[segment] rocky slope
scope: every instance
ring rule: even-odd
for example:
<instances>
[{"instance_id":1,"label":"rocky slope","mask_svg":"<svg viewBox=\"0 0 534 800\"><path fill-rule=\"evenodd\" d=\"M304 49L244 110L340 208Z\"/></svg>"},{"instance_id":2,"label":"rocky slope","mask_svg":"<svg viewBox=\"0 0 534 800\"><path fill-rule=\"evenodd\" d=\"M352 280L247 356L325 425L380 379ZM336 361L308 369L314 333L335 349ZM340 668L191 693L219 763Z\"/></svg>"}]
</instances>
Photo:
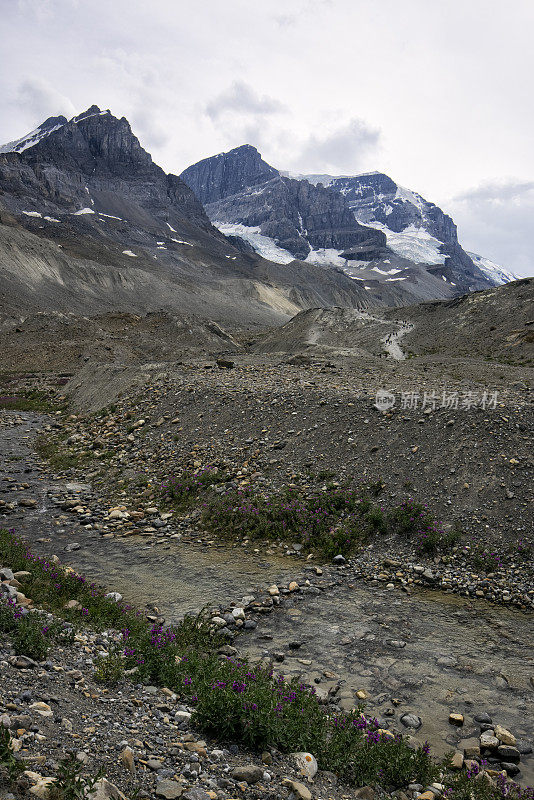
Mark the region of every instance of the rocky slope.
<instances>
[{"instance_id":1,"label":"rocky slope","mask_svg":"<svg viewBox=\"0 0 534 800\"><path fill-rule=\"evenodd\" d=\"M22 140L5 145L0 154L0 265L2 272L0 311L15 320L32 311L50 310L95 313L104 310L148 311L160 309L197 314L226 323L254 325L286 318L302 307L340 302L349 306L367 304L365 292L339 272L301 264L285 268L234 247L231 241L213 227L193 192L179 177L165 173L142 147L126 121L94 107L69 121L61 117L51 118Z\"/></svg>"}]
</instances>

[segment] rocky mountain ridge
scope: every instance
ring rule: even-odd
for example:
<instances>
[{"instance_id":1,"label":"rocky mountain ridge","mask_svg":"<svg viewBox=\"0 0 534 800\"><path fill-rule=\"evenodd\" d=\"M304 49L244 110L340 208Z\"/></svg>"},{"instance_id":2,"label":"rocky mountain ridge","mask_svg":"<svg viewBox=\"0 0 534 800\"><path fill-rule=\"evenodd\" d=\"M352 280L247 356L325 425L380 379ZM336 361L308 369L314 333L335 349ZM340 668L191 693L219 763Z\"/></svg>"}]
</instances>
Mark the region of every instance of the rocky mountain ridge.
<instances>
[{"instance_id":1,"label":"rocky mountain ridge","mask_svg":"<svg viewBox=\"0 0 534 800\"><path fill-rule=\"evenodd\" d=\"M159 309L202 316L226 324L248 325L269 324L287 318L305 306L338 303L364 307L369 301L363 290L338 272L296 262L289 268L264 260L252 250L245 252L212 226L202 206L189 187L176 175L165 173L145 151L126 120L94 106L69 121L62 117L52 117L26 136L3 147L0 156L0 265L1 269L0 312L15 322L26 314L44 311L96 313L115 310L147 313Z\"/></svg>"}]
</instances>

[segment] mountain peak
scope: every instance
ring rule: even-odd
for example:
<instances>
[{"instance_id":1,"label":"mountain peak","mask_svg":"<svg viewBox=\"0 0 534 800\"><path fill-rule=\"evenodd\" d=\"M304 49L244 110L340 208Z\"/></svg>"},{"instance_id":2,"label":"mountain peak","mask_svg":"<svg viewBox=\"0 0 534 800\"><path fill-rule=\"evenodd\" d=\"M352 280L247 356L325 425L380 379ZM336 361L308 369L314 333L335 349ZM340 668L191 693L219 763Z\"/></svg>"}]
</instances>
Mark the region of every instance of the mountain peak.
<instances>
[{"instance_id":1,"label":"mountain peak","mask_svg":"<svg viewBox=\"0 0 534 800\"><path fill-rule=\"evenodd\" d=\"M255 147L249 144L244 144L229 151L202 160L188 167L180 176L193 191L202 204L208 204L237 193L248 187L264 183L279 176L279 172L262 159L261 155Z\"/></svg>"}]
</instances>

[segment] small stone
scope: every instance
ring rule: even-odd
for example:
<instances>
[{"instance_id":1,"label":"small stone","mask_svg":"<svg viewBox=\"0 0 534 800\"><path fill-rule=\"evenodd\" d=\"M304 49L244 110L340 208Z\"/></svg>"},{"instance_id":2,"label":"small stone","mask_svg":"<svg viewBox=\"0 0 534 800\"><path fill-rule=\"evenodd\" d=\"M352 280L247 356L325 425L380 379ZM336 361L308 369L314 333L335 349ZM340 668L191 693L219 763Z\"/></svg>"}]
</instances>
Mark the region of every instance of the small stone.
<instances>
[{"instance_id":1,"label":"small stone","mask_svg":"<svg viewBox=\"0 0 534 800\"><path fill-rule=\"evenodd\" d=\"M263 771L260 767L253 765L243 765L245 766L236 767L230 772L233 778L238 781L243 781L249 784L254 784L261 780L263 776Z\"/></svg>"},{"instance_id":2,"label":"small stone","mask_svg":"<svg viewBox=\"0 0 534 800\"><path fill-rule=\"evenodd\" d=\"M400 721L405 727L410 728L417 730L422 726L422 721L420 717L414 714L410 713L401 716Z\"/></svg>"},{"instance_id":3,"label":"small stone","mask_svg":"<svg viewBox=\"0 0 534 800\"><path fill-rule=\"evenodd\" d=\"M30 705L28 708L43 717L53 717L53 712L50 706L43 702L37 702Z\"/></svg>"},{"instance_id":4,"label":"small stone","mask_svg":"<svg viewBox=\"0 0 534 800\"><path fill-rule=\"evenodd\" d=\"M303 784L299 782L288 779L284 779L281 784L291 789L297 797L301 800L312 800L312 795L309 789Z\"/></svg>"},{"instance_id":5,"label":"small stone","mask_svg":"<svg viewBox=\"0 0 534 800\"><path fill-rule=\"evenodd\" d=\"M464 758L463 753L457 750L453 755L451 761L451 768L459 770L463 768Z\"/></svg>"},{"instance_id":6,"label":"small stone","mask_svg":"<svg viewBox=\"0 0 534 800\"><path fill-rule=\"evenodd\" d=\"M506 745L515 746L516 744L516 738L510 731L499 725L494 725L494 733L496 737L502 744Z\"/></svg>"},{"instance_id":7,"label":"small stone","mask_svg":"<svg viewBox=\"0 0 534 800\"><path fill-rule=\"evenodd\" d=\"M134 754L131 748L127 746L123 750L120 755L120 760L125 769L133 776L136 772L134 760Z\"/></svg>"},{"instance_id":8,"label":"small stone","mask_svg":"<svg viewBox=\"0 0 534 800\"><path fill-rule=\"evenodd\" d=\"M104 777L95 783L90 796L92 800L126 800L125 795L113 784Z\"/></svg>"},{"instance_id":9,"label":"small stone","mask_svg":"<svg viewBox=\"0 0 534 800\"><path fill-rule=\"evenodd\" d=\"M299 584L295 581L291 581L289 584L288 588L290 592L295 592L299 590Z\"/></svg>"},{"instance_id":10,"label":"small stone","mask_svg":"<svg viewBox=\"0 0 534 800\"><path fill-rule=\"evenodd\" d=\"M480 747L478 739L468 739L464 741L464 757L467 759L471 759L480 757Z\"/></svg>"},{"instance_id":11,"label":"small stone","mask_svg":"<svg viewBox=\"0 0 534 800\"><path fill-rule=\"evenodd\" d=\"M460 727L463 726L464 722L464 718L462 714L458 713L450 713L449 716L449 723L456 726Z\"/></svg>"},{"instance_id":12,"label":"small stone","mask_svg":"<svg viewBox=\"0 0 534 800\"><path fill-rule=\"evenodd\" d=\"M335 556L334 555L333 562L335 565L342 565L346 564L346 560L344 556L340 554L339 554Z\"/></svg>"},{"instance_id":13,"label":"small stone","mask_svg":"<svg viewBox=\"0 0 534 800\"><path fill-rule=\"evenodd\" d=\"M167 779L162 779L157 785L155 792L156 796L164 798L167 800L175 800L181 796L184 789L175 781Z\"/></svg>"},{"instance_id":14,"label":"small stone","mask_svg":"<svg viewBox=\"0 0 534 800\"><path fill-rule=\"evenodd\" d=\"M499 746L499 741L496 737L492 735L494 731L486 731L481 734L480 739L480 744L481 748L487 748L494 749Z\"/></svg>"}]
</instances>

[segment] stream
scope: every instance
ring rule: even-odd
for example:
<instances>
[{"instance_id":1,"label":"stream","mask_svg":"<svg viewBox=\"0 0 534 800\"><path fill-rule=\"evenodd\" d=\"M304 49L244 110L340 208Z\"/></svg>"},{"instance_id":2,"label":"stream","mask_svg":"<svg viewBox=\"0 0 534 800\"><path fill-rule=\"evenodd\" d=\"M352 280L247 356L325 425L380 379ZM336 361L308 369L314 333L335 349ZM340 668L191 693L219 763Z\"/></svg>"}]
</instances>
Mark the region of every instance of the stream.
<instances>
[{"instance_id":1,"label":"stream","mask_svg":"<svg viewBox=\"0 0 534 800\"><path fill-rule=\"evenodd\" d=\"M239 637L240 651L254 657L275 656L280 672L299 676L325 691L341 680L340 695L350 706L358 689L367 693L366 711L401 728L400 717L407 712L419 715L424 723L416 735L421 741L428 739L437 755L447 752L479 733L472 717L483 712L524 740L534 742L534 663L532 614L438 592L422 591L412 594L342 578L334 572L334 580L322 588L312 587L285 597L284 606L261 618L256 629ZM95 530L82 529L75 520L68 520L51 500L49 491L65 488L65 482L48 477L33 450L33 439L46 420L36 414L5 415L0 417L0 499L10 502L20 497L37 499L37 506L0 515L0 526L13 528L30 542L34 551L48 555L57 554L62 561L138 606L154 604L170 622L210 604L227 604L275 583L285 585L303 571L302 562L266 555L260 544L258 554L225 545L206 547L163 538L149 544L145 538L104 538ZM534 758L522 757L522 782L534 786ZM464 714L465 726L456 729L447 722L450 711ZM64 549L75 540L81 547L71 553ZM14 491L19 483L28 483L28 489ZM9 424L17 415L24 424Z\"/></svg>"}]
</instances>

